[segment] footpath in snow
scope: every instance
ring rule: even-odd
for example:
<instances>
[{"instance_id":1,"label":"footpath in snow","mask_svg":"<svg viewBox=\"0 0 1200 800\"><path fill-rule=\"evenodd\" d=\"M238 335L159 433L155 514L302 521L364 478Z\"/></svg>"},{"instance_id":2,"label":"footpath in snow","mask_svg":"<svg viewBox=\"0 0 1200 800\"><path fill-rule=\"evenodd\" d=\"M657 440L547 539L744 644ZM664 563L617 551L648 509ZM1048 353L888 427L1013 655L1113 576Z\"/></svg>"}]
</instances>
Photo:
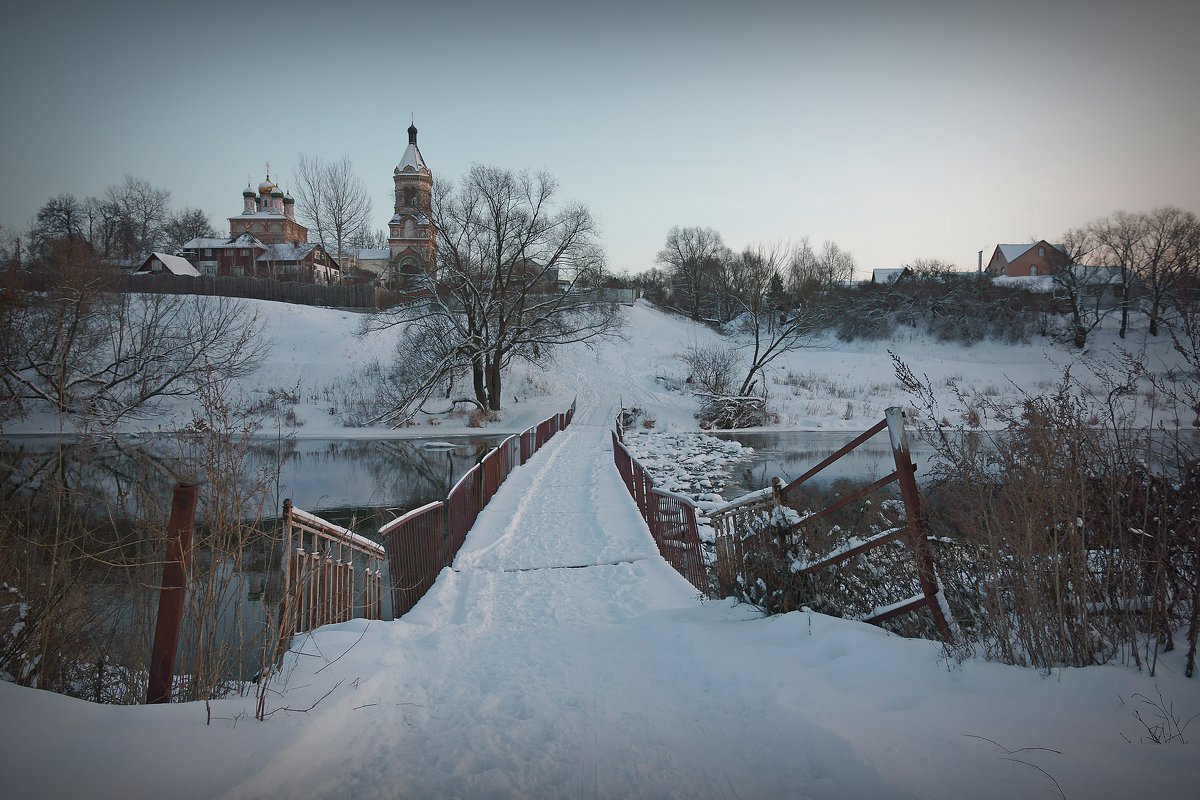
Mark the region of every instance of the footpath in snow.
<instances>
[{"instance_id":1,"label":"footpath in snow","mask_svg":"<svg viewBox=\"0 0 1200 800\"><path fill-rule=\"evenodd\" d=\"M476 524L456 562L403 621L330 625L299 643L265 724L252 719L253 697L214 701L210 726L203 704L129 708L108 707L0 684L0 774L5 796L15 797L440 798L953 798L1058 796L1055 780L1068 797L1189 796L1196 783L1196 747L1141 744L1132 693L1154 694L1151 679L1120 666L1064 671L1047 679L1030 670L979 662L947 663L936 643L898 639L868 626L801 612L763 619L747 607L700 599L661 559L611 463L608 423L616 409L581 399L576 421L509 477ZM1188 711L1198 695L1169 659L1160 659L1160 688ZM1039 748L1010 756L1002 749Z\"/></svg>"}]
</instances>

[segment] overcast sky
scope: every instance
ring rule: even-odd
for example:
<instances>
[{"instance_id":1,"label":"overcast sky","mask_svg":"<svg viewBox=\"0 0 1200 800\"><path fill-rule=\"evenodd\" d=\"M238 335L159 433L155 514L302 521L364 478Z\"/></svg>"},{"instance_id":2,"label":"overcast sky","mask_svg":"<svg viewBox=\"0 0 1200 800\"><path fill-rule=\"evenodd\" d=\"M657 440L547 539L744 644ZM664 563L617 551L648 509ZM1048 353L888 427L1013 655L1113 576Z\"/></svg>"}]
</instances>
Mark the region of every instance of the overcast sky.
<instances>
[{"instance_id":1,"label":"overcast sky","mask_svg":"<svg viewBox=\"0 0 1200 800\"><path fill-rule=\"evenodd\" d=\"M0 225L21 230L53 194L97 195L128 173L171 191L174 204L203 208L223 230L249 177L257 185L266 161L285 189L298 155L349 156L374 195L376 228L391 216L392 169L403 153L410 113L415 115L424 157L438 179L456 179L472 162L548 171L560 179L562 198L585 202L599 221L611 268L638 271L650 267L671 225L711 225L735 248L755 242L834 240L855 255L861 272L935 256L973 270L977 251L1034 237L1054 239L1066 229L1118 209L1145 210L1170 203L1200 212L1200 3L904 2L537 2L200 2L184 5L114 1L110 3L24 3L5 13L4 45L0 48L0 99L3 103Z\"/></svg>"}]
</instances>

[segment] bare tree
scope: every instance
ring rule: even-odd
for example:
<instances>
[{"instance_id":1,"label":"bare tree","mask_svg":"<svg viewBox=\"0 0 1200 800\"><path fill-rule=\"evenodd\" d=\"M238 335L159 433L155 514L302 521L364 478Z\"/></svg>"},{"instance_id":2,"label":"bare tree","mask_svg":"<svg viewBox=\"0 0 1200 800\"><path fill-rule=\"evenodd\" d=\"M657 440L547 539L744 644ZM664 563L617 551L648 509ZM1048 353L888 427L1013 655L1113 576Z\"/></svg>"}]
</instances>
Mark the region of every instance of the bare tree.
<instances>
[{"instance_id":1,"label":"bare tree","mask_svg":"<svg viewBox=\"0 0 1200 800\"><path fill-rule=\"evenodd\" d=\"M556 203L556 182L547 174L516 173L496 167L473 165L457 188L444 183L435 186L433 214L438 236L438 260L421 279L429 297L422 302L383 313L370 320L369 329L405 324L411 348L420 350L421 367L405 377L412 390L402 394L382 418L410 417L435 391L444 388L451 401L467 400L488 411L501 409L502 373L515 359L544 364L556 346L615 334L619 320L614 304L601 301L594 289L605 266L593 218L584 205ZM453 396L453 383L459 375L470 375L471 396Z\"/></svg>"},{"instance_id":2,"label":"bare tree","mask_svg":"<svg viewBox=\"0 0 1200 800\"><path fill-rule=\"evenodd\" d=\"M205 212L199 209L191 208L183 208L171 214L164 225L163 232L163 241L172 253L194 238L214 238L219 234Z\"/></svg>"},{"instance_id":3,"label":"bare tree","mask_svg":"<svg viewBox=\"0 0 1200 800\"><path fill-rule=\"evenodd\" d=\"M709 283L708 279L718 262L717 258L725 248L720 235L715 229L703 227L685 227L673 226L668 233L664 248L657 254L656 261L669 268L673 277L690 302L692 320L700 320L701 298Z\"/></svg>"},{"instance_id":4,"label":"bare tree","mask_svg":"<svg viewBox=\"0 0 1200 800\"><path fill-rule=\"evenodd\" d=\"M317 239L340 258L345 248L368 229L372 210L372 201L366 185L355 173L349 155L344 155L336 161L326 162L318 156L312 157L300 154L296 174L296 189L297 209L301 220L316 232Z\"/></svg>"},{"instance_id":5,"label":"bare tree","mask_svg":"<svg viewBox=\"0 0 1200 800\"><path fill-rule=\"evenodd\" d=\"M747 371L739 389L739 395L747 396L754 392L765 368L779 356L805 346L810 337L828 327L833 318L817 292L798 300L793 307L785 309L778 306L771 291L776 278L787 268L793 257L792 248L778 244L753 246L743 250L738 259L735 297L746 321L745 332L749 340L745 348L747 352Z\"/></svg>"},{"instance_id":6,"label":"bare tree","mask_svg":"<svg viewBox=\"0 0 1200 800\"><path fill-rule=\"evenodd\" d=\"M1158 327L1164 311L1170 307L1178 307L1177 299L1200 275L1200 225L1195 214L1169 205L1143 215L1143 235L1132 250L1132 259L1130 265L1137 277L1140 289L1145 295L1149 334L1156 337L1159 332Z\"/></svg>"},{"instance_id":7,"label":"bare tree","mask_svg":"<svg viewBox=\"0 0 1200 800\"><path fill-rule=\"evenodd\" d=\"M82 203L85 222L84 235L101 257L107 258L113 256L123 229L121 209L111 199L89 197Z\"/></svg>"},{"instance_id":8,"label":"bare tree","mask_svg":"<svg viewBox=\"0 0 1200 800\"><path fill-rule=\"evenodd\" d=\"M1100 243L1091 227L1069 230L1063 237L1063 243L1071 263L1056 270L1053 276L1056 297L1066 306L1070 319L1072 342L1076 348L1084 348L1091 331L1098 327L1111 310L1105 306L1103 299L1110 270L1092 268L1086 265L1092 261Z\"/></svg>"},{"instance_id":9,"label":"bare tree","mask_svg":"<svg viewBox=\"0 0 1200 800\"><path fill-rule=\"evenodd\" d=\"M265 354L261 321L238 301L227 298L158 294L134 294L112 291L117 272L102 263L91 248L79 240L67 240L55 248L50 260L55 282L46 292L3 292L8 302L0 305L0 328L7 344L0 350L0 416L13 416L40 405L85 424L111 425L124 417L144 413L161 397L192 395L205 381L242 375L255 368Z\"/></svg>"},{"instance_id":10,"label":"bare tree","mask_svg":"<svg viewBox=\"0 0 1200 800\"><path fill-rule=\"evenodd\" d=\"M826 241L823 245L821 254L817 258L819 274L823 282L823 289L852 280L856 263L854 257L848 252L841 249L835 242Z\"/></svg>"},{"instance_id":11,"label":"bare tree","mask_svg":"<svg viewBox=\"0 0 1200 800\"><path fill-rule=\"evenodd\" d=\"M119 221L118 236L115 249L108 254L133 261L140 260L162 245L163 228L170 214L170 191L153 188L147 181L127 175L122 184L109 188L104 199L116 209Z\"/></svg>"},{"instance_id":12,"label":"bare tree","mask_svg":"<svg viewBox=\"0 0 1200 800\"><path fill-rule=\"evenodd\" d=\"M1092 222L1088 227L1095 244L1091 254L1092 265L1112 267L1114 275L1119 273L1121 296L1119 337L1125 338L1128 330L1132 282L1135 274L1134 263L1148 233L1148 222L1144 215L1118 211L1109 217Z\"/></svg>"},{"instance_id":13,"label":"bare tree","mask_svg":"<svg viewBox=\"0 0 1200 800\"><path fill-rule=\"evenodd\" d=\"M37 212L30 234L32 256L36 259L46 257L58 242L84 235L84 208L75 196L69 193L60 193L47 201Z\"/></svg>"}]
</instances>

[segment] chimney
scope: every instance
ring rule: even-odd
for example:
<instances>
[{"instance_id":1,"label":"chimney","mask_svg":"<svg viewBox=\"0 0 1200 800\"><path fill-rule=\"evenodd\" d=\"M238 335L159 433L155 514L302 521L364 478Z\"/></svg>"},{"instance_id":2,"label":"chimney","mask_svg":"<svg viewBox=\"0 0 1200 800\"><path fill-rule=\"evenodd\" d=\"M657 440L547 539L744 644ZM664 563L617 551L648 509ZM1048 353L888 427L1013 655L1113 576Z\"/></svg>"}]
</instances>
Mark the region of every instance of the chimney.
<instances>
[{"instance_id":1,"label":"chimney","mask_svg":"<svg viewBox=\"0 0 1200 800\"><path fill-rule=\"evenodd\" d=\"M982 259L983 249L978 252L978 263L977 272L981 274L983 270Z\"/></svg>"}]
</instances>

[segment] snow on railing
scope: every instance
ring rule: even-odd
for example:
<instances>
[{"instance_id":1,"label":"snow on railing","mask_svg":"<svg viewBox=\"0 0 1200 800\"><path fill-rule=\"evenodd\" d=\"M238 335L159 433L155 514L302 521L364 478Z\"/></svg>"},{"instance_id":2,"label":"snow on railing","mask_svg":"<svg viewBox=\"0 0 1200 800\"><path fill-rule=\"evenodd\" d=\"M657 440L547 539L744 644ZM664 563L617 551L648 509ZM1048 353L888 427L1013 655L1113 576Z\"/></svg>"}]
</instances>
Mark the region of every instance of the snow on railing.
<instances>
[{"instance_id":1,"label":"snow on railing","mask_svg":"<svg viewBox=\"0 0 1200 800\"><path fill-rule=\"evenodd\" d=\"M284 590L280 610L280 627L285 636L353 618L359 608L366 619L380 619L382 615L382 561L386 554L379 544L292 505L291 499L284 500L285 551L284 564ZM361 570L356 570L356 560L362 564Z\"/></svg>"},{"instance_id":2,"label":"snow on railing","mask_svg":"<svg viewBox=\"0 0 1200 800\"><path fill-rule=\"evenodd\" d=\"M398 617L410 610L432 586L441 570L451 565L479 514L513 470L524 463L556 433L569 425L574 418L576 403L574 399L568 410L554 415L520 433L506 438L456 481L445 499L432 502L408 512L382 526L378 532L387 553L394 615Z\"/></svg>"},{"instance_id":3,"label":"snow on railing","mask_svg":"<svg viewBox=\"0 0 1200 800\"><path fill-rule=\"evenodd\" d=\"M669 564L695 587L706 595L712 595L700 542L695 502L689 497L655 487L651 477L622 442L618 424L611 433L615 465L647 525L660 553Z\"/></svg>"}]
</instances>

